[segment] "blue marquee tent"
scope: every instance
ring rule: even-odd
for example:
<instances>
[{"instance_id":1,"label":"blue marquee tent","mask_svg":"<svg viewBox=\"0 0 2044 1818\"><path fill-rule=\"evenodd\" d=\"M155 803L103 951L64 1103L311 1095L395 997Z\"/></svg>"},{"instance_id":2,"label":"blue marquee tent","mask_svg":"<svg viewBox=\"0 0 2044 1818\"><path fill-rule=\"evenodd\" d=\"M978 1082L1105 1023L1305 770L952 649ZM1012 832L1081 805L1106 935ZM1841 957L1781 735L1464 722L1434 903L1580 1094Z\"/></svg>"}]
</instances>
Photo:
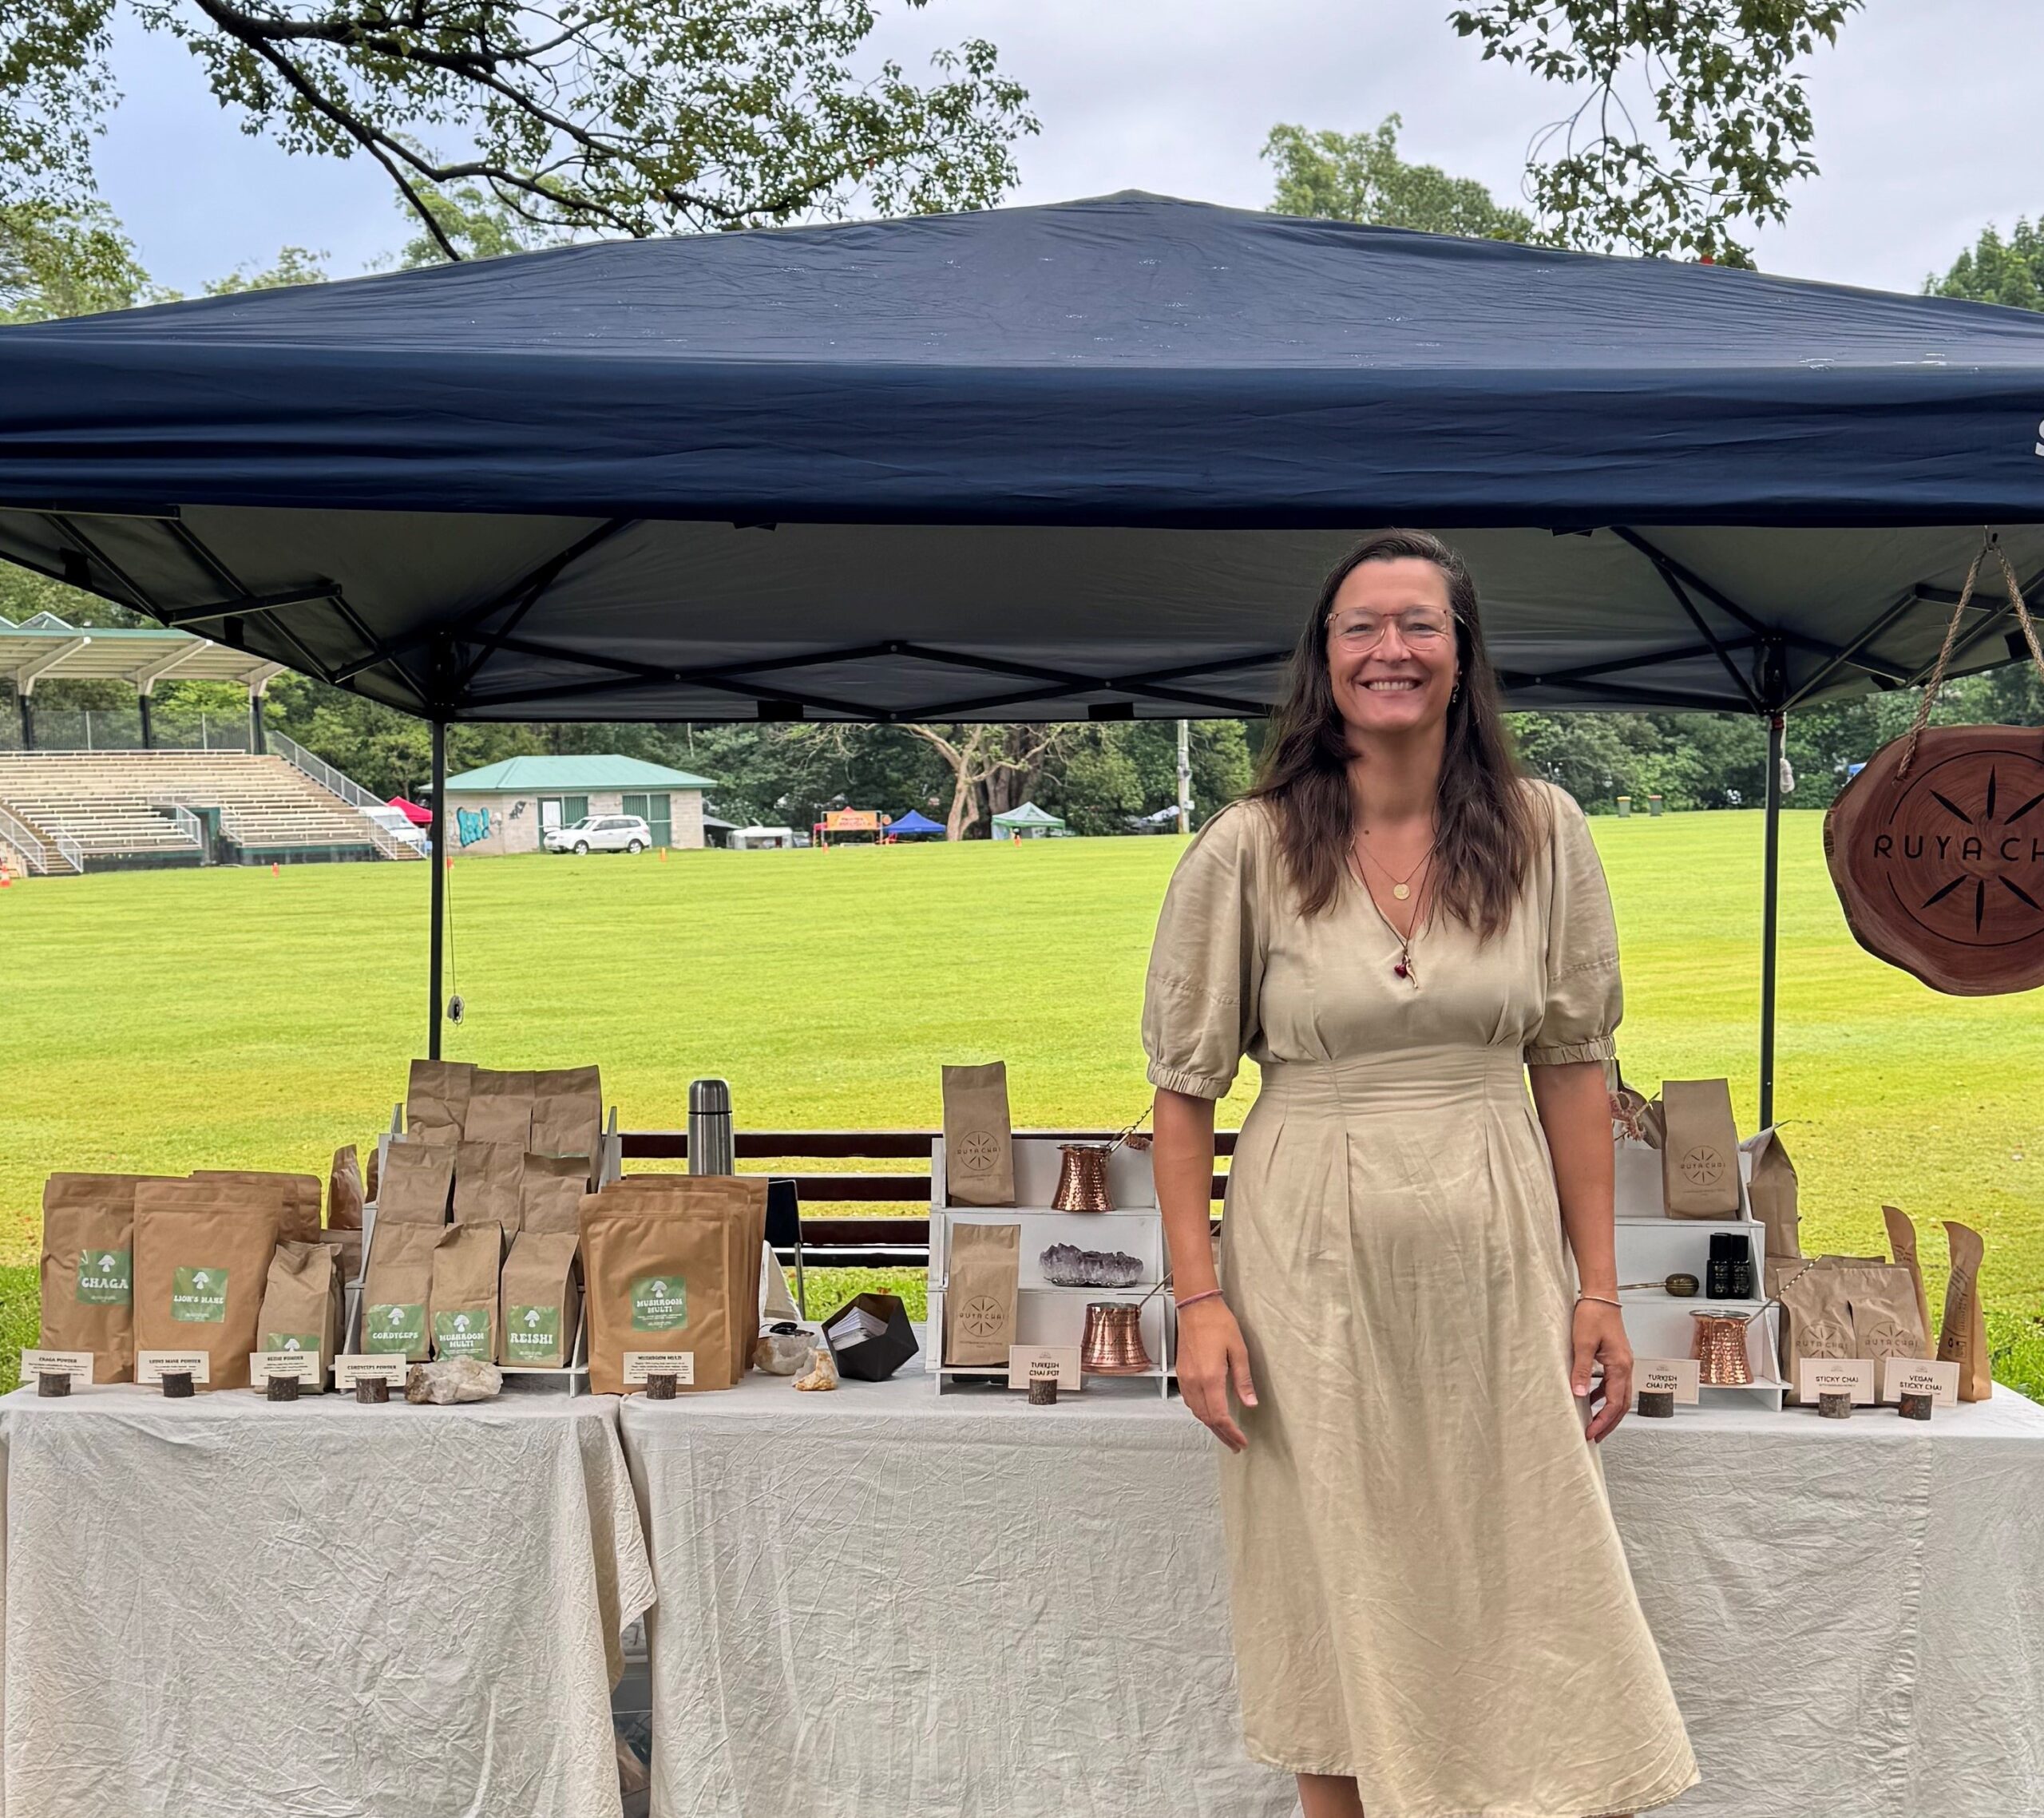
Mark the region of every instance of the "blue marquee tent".
<instances>
[{"instance_id":1,"label":"blue marquee tent","mask_svg":"<svg viewBox=\"0 0 2044 1818\"><path fill-rule=\"evenodd\" d=\"M935 822L916 810L913 809L888 823L885 832L893 837L942 835L947 831L944 825Z\"/></svg>"}]
</instances>

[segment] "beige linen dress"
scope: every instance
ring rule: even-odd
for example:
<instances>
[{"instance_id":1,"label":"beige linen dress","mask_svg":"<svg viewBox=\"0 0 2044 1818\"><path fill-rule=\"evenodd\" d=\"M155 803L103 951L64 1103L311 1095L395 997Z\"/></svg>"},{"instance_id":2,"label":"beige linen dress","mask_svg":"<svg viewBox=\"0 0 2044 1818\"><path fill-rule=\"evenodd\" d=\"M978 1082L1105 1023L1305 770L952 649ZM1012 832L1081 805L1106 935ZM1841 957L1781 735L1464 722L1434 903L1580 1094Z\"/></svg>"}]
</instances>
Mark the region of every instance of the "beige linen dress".
<instances>
[{"instance_id":1,"label":"beige linen dress","mask_svg":"<svg viewBox=\"0 0 2044 1818\"><path fill-rule=\"evenodd\" d=\"M1353 876L1331 909L1309 921L1293 906L1270 810L1244 802L1218 814L1188 849L1169 885L1148 972L1143 1032L1154 1084L1206 1099L1225 1094L1245 1053L1262 1067L1262 1090L1238 1139L1222 1223L1221 1278L1246 1338L1260 1404L1240 1414L1247 1450L1219 1459L1245 1741L1253 1757L1290 1771L1355 1776L1369 1818L1586 1818L1665 1804L1699 1779L1657 1649L1642 1614L1569 1373L1573 1280L1548 1155L1527 1091L1524 1066L1608 1059L1622 1006L1615 934L1605 881L1579 808L1539 783L1551 826L1509 929L1488 942L1440 917L1413 940L1414 980L1394 976L1398 943Z\"/></svg>"}]
</instances>

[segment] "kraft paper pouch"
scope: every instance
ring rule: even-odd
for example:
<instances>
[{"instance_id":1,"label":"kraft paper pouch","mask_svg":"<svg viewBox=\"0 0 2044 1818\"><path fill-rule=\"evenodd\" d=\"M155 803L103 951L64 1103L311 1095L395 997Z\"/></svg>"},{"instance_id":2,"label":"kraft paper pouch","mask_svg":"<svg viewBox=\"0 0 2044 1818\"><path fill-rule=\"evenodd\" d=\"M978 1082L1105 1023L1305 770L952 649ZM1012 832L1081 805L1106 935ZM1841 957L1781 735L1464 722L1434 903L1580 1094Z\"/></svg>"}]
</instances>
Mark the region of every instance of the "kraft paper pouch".
<instances>
[{"instance_id":1,"label":"kraft paper pouch","mask_svg":"<svg viewBox=\"0 0 2044 1818\"><path fill-rule=\"evenodd\" d=\"M331 1227L323 1233L323 1242L335 1252L337 1269L343 1285L359 1281L364 1253L363 1233L358 1230L336 1230Z\"/></svg>"},{"instance_id":2,"label":"kraft paper pouch","mask_svg":"<svg viewBox=\"0 0 2044 1818\"><path fill-rule=\"evenodd\" d=\"M324 1392L342 1337L342 1278L338 1252L327 1245L281 1242L277 1246L268 1273L258 1322L258 1341L252 1349L259 1351L303 1351L317 1353L319 1373L314 1383L301 1386L300 1392Z\"/></svg>"},{"instance_id":3,"label":"kraft paper pouch","mask_svg":"<svg viewBox=\"0 0 2044 1818\"><path fill-rule=\"evenodd\" d=\"M521 1233L513 1242L501 1274L498 1362L506 1365L552 1368L566 1367L570 1361L581 1304L576 1268L579 1242L578 1233Z\"/></svg>"},{"instance_id":4,"label":"kraft paper pouch","mask_svg":"<svg viewBox=\"0 0 2044 1818\"><path fill-rule=\"evenodd\" d=\"M453 1145L463 1139L467 1104L475 1069L471 1063L414 1060L410 1064L405 1115L406 1135L416 1142Z\"/></svg>"},{"instance_id":5,"label":"kraft paper pouch","mask_svg":"<svg viewBox=\"0 0 2044 1818\"><path fill-rule=\"evenodd\" d=\"M1927 1302L1927 1295L1918 1254L1917 1234L1912 1220L1898 1207L1884 1206L1883 1216L1895 1262L1908 1270L1912 1279L1921 1329L1927 1337L1934 1333Z\"/></svg>"},{"instance_id":6,"label":"kraft paper pouch","mask_svg":"<svg viewBox=\"0 0 2044 1818\"><path fill-rule=\"evenodd\" d=\"M1753 1159L1747 1187L1753 1215L1765 1226L1765 1256L1792 1260L1800 1257L1798 1203L1799 1184L1796 1170L1777 1130L1769 1128L1741 1143L1741 1150Z\"/></svg>"},{"instance_id":7,"label":"kraft paper pouch","mask_svg":"<svg viewBox=\"0 0 2044 1818\"><path fill-rule=\"evenodd\" d=\"M952 1204L980 1206L1012 1206L1015 1201L1012 1133L1004 1062L977 1066L944 1066L941 1073L947 1200Z\"/></svg>"},{"instance_id":8,"label":"kraft paper pouch","mask_svg":"<svg viewBox=\"0 0 2044 1818\"><path fill-rule=\"evenodd\" d=\"M509 1236L521 1229L521 1186L525 1152L516 1144L464 1141L456 1149L453 1206L454 1222L460 1223L485 1222L498 1223Z\"/></svg>"},{"instance_id":9,"label":"kraft paper pouch","mask_svg":"<svg viewBox=\"0 0 2044 1818\"><path fill-rule=\"evenodd\" d=\"M592 1177L601 1144L603 1111L599 1067L592 1067L545 1071L536 1075L529 1150L542 1155L589 1157Z\"/></svg>"},{"instance_id":10,"label":"kraft paper pouch","mask_svg":"<svg viewBox=\"0 0 2044 1818\"><path fill-rule=\"evenodd\" d=\"M1926 1358L1933 1354L1931 1344L1918 1313L1914 1283L1907 1269L1884 1262L1831 1265L1823 1271L1842 1287L1848 1302L1853 1337L1852 1357L1877 1361L1888 1357ZM1877 1394L1880 1372L1876 1372Z\"/></svg>"},{"instance_id":11,"label":"kraft paper pouch","mask_svg":"<svg viewBox=\"0 0 2044 1818\"><path fill-rule=\"evenodd\" d=\"M1665 1119L1662 1147L1664 1210L1672 1218L1725 1218L1737 1217L1739 1209L1738 1144L1727 1079L1664 1081L1662 1097Z\"/></svg>"},{"instance_id":12,"label":"kraft paper pouch","mask_svg":"<svg viewBox=\"0 0 2044 1818\"><path fill-rule=\"evenodd\" d=\"M544 1155L529 1152L522 1156L520 1197L520 1229L549 1234L574 1234L579 1230L581 1201L585 1194L588 1163L582 1157Z\"/></svg>"},{"instance_id":13,"label":"kraft paper pouch","mask_svg":"<svg viewBox=\"0 0 2044 1818\"><path fill-rule=\"evenodd\" d=\"M361 1230L366 1194L355 1144L349 1144L335 1150L331 1166L327 1193L327 1227L331 1230Z\"/></svg>"},{"instance_id":14,"label":"kraft paper pouch","mask_svg":"<svg viewBox=\"0 0 2044 1818\"><path fill-rule=\"evenodd\" d=\"M948 1278L944 1291L944 1363L1006 1367L1009 1349L1016 1341L1020 1225L959 1222L950 1226Z\"/></svg>"},{"instance_id":15,"label":"kraft paper pouch","mask_svg":"<svg viewBox=\"0 0 2044 1818\"><path fill-rule=\"evenodd\" d=\"M430 1301L435 1251L442 1227L414 1223L384 1223L379 1215L373 1233L362 1297L360 1350L370 1353L402 1355L411 1361L427 1361L430 1337L428 1311Z\"/></svg>"},{"instance_id":16,"label":"kraft paper pouch","mask_svg":"<svg viewBox=\"0 0 2044 1818\"><path fill-rule=\"evenodd\" d=\"M275 1196L240 1182L144 1182L137 1189L135 1221L135 1349L205 1351L209 1356L208 1390L248 1387L248 1354L256 1349L259 1315L279 1232Z\"/></svg>"},{"instance_id":17,"label":"kraft paper pouch","mask_svg":"<svg viewBox=\"0 0 2044 1818\"><path fill-rule=\"evenodd\" d=\"M367 1145L363 1174L365 1204L376 1202L379 1186L380 1146L378 1142L373 1141Z\"/></svg>"},{"instance_id":18,"label":"kraft paper pouch","mask_svg":"<svg viewBox=\"0 0 2044 1818\"><path fill-rule=\"evenodd\" d=\"M624 1394L624 1357L627 1352L675 1352L691 1354L693 1380L677 1385L684 1391L731 1388L730 1296L726 1230L715 1218L671 1217L643 1202L616 1207L609 1193L589 1198L583 1206L581 1240L592 1391L597 1393Z\"/></svg>"},{"instance_id":19,"label":"kraft paper pouch","mask_svg":"<svg viewBox=\"0 0 2044 1818\"><path fill-rule=\"evenodd\" d=\"M1991 1399L1993 1388L1979 1278L1984 1254L1984 1242L1979 1233L1958 1222L1943 1220L1949 1242L1950 1268L1937 1353L1939 1361L1957 1362L1960 1367L1959 1397L1963 1402Z\"/></svg>"},{"instance_id":20,"label":"kraft paper pouch","mask_svg":"<svg viewBox=\"0 0 2044 1818\"><path fill-rule=\"evenodd\" d=\"M493 1363L496 1356L495 1327L504 1238L501 1226L489 1222L451 1225L439 1234L434 1253L430 1303L432 1349L438 1357L468 1357Z\"/></svg>"},{"instance_id":21,"label":"kraft paper pouch","mask_svg":"<svg viewBox=\"0 0 2044 1818\"><path fill-rule=\"evenodd\" d=\"M1855 1356L1851 1312L1844 1269L1806 1265L1798 1273L1785 1273L1779 1286L1782 1372L1788 1403L1800 1400L1796 1386L1800 1363L1805 1358L1848 1358Z\"/></svg>"},{"instance_id":22,"label":"kraft paper pouch","mask_svg":"<svg viewBox=\"0 0 2044 1818\"><path fill-rule=\"evenodd\" d=\"M273 1185L279 1198L279 1241L319 1242L320 1232L321 1187L315 1176L274 1171L244 1170L194 1170L190 1178L195 1180L224 1181L253 1185Z\"/></svg>"},{"instance_id":23,"label":"kraft paper pouch","mask_svg":"<svg viewBox=\"0 0 2044 1818\"><path fill-rule=\"evenodd\" d=\"M48 1178L43 1194L39 1344L44 1349L90 1351L95 1354L94 1380L102 1383L133 1380L133 1253L135 1194L142 1176L59 1173Z\"/></svg>"},{"instance_id":24,"label":"kraft paper pouch","mask_svg":"<svg viewBox=\"0 0 2044 1818\"><path fill-rule=\"evenodd\" d=\"M516 1143L522 1151L529 1149L536 1075L529 1071L501 1071L477 1068L473 1076L463 1134L469 1141Z\"/></svg>"},{"instance_id":25,"label":"kraft paper pouch","mask_svg":"<svg viewBox=\"0 0 2044 1818\"><path fill-rule=\"evenodd\" d=\"M407 1223L438 1226L446 1223L459 1145L454 1143L432 1143L409 1139L389 1144L377 1206L377 1227L390 1223Z\"/></svg>"},{"instance_id":26,"label":"kraft paper pouch","mask_svg":"<svg viewBox=\"0 0 2044 1818\"><path fill-rule=\"evenodd\" d=\"M605 1198L624 1190L624 1204L646 1202L650 1195L657 1204L656 1215L709 1218L719 1222L726 1231L727 1279L731 1285L729 1319L734 1381L750 1371L759 1326L768 1184L765 1177L669 1174L632 1177L613 1184Z\"/></svg>"}]
</instances>

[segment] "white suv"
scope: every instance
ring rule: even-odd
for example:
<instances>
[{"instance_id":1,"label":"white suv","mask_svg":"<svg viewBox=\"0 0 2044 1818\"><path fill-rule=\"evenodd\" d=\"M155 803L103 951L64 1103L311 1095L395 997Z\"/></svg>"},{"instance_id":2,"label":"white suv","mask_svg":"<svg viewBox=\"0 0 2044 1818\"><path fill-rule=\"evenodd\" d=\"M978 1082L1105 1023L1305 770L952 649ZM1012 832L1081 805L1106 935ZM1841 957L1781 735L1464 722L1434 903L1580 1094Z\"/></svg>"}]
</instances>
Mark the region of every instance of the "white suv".
<instances>
[{"instance_id":1,"label":"white suv","mask_svg":"<svg viewBox=\"0 0 2044 1818\"><path fill-rule=\"evenodd\" d=\"M545 851L585 855L592 851L620 851L636 854L650 847L652 842L651 830L644 818L620 814L588 815L569 826L549 830L544 836L543 845Z\"/></svg>"}]
</instances>

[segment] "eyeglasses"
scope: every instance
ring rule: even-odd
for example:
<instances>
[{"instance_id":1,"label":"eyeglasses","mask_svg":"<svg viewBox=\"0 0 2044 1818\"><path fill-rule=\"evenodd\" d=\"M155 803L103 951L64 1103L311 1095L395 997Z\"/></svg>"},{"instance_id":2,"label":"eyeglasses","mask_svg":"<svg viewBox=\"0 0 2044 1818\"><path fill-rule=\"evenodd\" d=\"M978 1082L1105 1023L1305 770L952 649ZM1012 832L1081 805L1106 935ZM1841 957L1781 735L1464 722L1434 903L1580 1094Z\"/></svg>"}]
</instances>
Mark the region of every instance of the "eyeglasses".
<instances>
[{"instance_id":1,"label":"eyeglasses","mask_svg":"<svg viewBox=\"0 0 2044 1818\"><path fill-rule=\"evenodd\" d=\"M1357 612L1338 617L1331 626L1332 633L1345 651L1366 652L1375 648L1395 626L1404 644L1422 652L1432 650L1453 633L1453 621L1451 616L1429 609L1417 609L1406 612L1384 615Z\"/></svg>"}]
</instances>

